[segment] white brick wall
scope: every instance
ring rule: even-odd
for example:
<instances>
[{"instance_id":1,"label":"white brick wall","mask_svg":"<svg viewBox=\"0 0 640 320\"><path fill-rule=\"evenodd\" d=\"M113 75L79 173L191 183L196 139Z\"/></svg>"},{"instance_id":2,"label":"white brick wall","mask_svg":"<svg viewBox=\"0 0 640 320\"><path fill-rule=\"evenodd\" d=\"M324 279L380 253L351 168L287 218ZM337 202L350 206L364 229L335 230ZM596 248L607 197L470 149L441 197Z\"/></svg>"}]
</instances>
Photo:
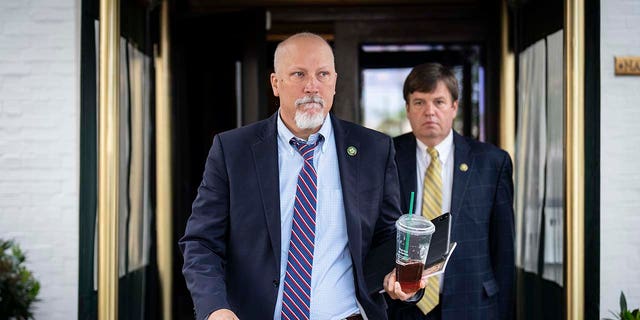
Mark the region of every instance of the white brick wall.
<instances>
[{"instance_id":1,"label":"white brick wall","mask_svg":"<svg viewBox=\"0 0 640 320\"><path fill-rule=\"evenodd\" d=\"M35 306L35 319L77 319L78 263L78 191L79 157L78 59L79 29L78 16L80 7L77 0L0 0L0 238L14 238L26 252L27 264L41 284L40 300Z\"/></svg>"},{"instance_id":2,"label":"white brick wall","mask_svg":"<svg viewBox=\"0 0 640 320\"><path fill-rule=\"evenodd\" d=\"M601 317L612 317L608 310L619 311L619 293L624 290L629 308L640 308L640 167L638 163L640 159L640 136L638 129L640 121L640 76L614 76L614 57L629 55L640 56L640 0L601 0L601 7L601 190L601 236L600 313Z\"/></svg>"}]
</instances>

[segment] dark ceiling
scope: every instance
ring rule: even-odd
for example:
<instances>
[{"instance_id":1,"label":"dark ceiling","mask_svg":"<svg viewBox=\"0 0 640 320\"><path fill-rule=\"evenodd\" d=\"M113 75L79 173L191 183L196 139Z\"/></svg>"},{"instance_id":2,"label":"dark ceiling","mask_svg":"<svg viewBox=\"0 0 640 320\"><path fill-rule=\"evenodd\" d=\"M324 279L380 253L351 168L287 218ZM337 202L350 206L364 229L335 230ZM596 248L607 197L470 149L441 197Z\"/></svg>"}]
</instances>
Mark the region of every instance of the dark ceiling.
<instances>
[{"instance_id":1,"label":"dark ceiling","mask_svg":"<svg viewBox=\"0 0 640 320\"><path fill-rule=\"evenodd\" d=\"M499 0L306 0L189 0L185 1L175 0L174 5L179 18L188 19L195 16L206 16L229 12L257 10L268 12L267 37L272 40L277 40L286 36L292 30L305 30L325 35L329 37L334 33L334 23L338 21L366 21L370 23L378 21L385 22L397 21L403 23L413 21L461 21L486 20L488 11L494 11Z\"/></svg>"},{"instance_id":2,"label":"dark ceiling","mask_svg":"<svg viewBox=\"0 0 640 320\"><path fill-rule=\"evenodd\" d=\"M267 9L294 7L365 7L388 6L429 6L438 5L455 6L480 5L488 1L478 0L310 0L308 1L300 0L206 0L188 0L183 3L186 3L190 12L194 14L204 14L214 12L252 8L269 8Z\"/></svg>"}]
</instances>

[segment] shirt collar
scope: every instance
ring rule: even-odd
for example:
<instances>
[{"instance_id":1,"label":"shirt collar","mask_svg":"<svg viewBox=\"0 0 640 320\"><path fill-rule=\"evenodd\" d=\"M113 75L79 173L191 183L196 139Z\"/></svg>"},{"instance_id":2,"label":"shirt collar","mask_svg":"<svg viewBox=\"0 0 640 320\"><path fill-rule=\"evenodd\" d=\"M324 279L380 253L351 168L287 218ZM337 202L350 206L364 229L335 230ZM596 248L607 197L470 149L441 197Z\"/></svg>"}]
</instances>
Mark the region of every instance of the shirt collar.
<instances>
[{"instance_id":1,"label":"shirt collar","mask_svg":"<svg viewBox=\"0 0 640 320\"><path fill-rule=\"evenodd\" d=\"M436 144L435 148L438 152L438 157L443 164L446 162L453 148L453 130L450 131L446 138L437 145ZM416 138L417 147L421 155L421 157L426 158L428 155L427 150L427 146L423 142Z\"/></svg>"},{"instance_id":2,"label":"shirt collar","mask_svg":"<svg viewBox=\"0 0 640 320\"><path fill-rule=\"evenodd\" d=\"M319 142L321 150L323 154L327 146L325 143L332 133L332 124L330 118L330 114L327 114L323 123L319 131L309 136L308 142L315 142L321 135L324 139ZM295 136L286 126L281 118L280 114L280 110L278 109L277 125L278 139L285 145L290 145L290 140ZM290 153L296 152L291 146ZM298 139L303 140L302 138L296 137Z\"/></svg>"}]
</instances>

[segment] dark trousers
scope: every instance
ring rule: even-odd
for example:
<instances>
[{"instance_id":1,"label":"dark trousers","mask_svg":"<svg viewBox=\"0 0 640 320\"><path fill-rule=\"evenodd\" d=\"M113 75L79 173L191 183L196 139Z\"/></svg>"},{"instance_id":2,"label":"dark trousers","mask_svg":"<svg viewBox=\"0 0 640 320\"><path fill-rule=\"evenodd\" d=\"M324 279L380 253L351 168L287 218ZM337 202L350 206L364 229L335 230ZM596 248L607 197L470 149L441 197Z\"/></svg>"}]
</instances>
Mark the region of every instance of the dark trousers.
<instances>
[{"instance_id":1,"label":"dark trousers","mask_svg":"<svg viewBox=\"0 0 640 320\"><path fill-rule=\"evenodd\" d=\"M410 304L398 301L393 301L392 303L388 303L389 307L387 311L389 320L441 320L442 317L441 312L441 305L439 304L430 312L425 316L418 307L414 304Z\"/></svg>"}]
</instances>

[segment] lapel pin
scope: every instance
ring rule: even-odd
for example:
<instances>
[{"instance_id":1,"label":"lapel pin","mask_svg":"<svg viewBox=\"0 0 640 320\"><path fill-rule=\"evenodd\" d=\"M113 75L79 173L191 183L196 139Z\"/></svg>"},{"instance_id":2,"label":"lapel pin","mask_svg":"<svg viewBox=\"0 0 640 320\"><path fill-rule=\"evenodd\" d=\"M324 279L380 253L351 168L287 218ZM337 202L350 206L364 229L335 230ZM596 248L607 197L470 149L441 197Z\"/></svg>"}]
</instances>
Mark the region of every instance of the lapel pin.
<instances>
[{"instance_id":1,"label":"lapel pin","mask_svg":"<svg viewBox=\"0 0 640 320\"><path fill-rule=\"evenodd\" d=\"M468 165L466 163L462 163L459 167L459 168L462 172L466 172L468 169Z\"/></svg>"},{"instance_id":2,"label":"lapel pin","mask_svg":"<svg viewBox=\"0 0 640 320\"><path fill-rule=\"evenodd\" d=\"M349 146L346 151L349 156L355 156L357 153L357 148L353 146Z\"/></svg>"}]
</instances>

